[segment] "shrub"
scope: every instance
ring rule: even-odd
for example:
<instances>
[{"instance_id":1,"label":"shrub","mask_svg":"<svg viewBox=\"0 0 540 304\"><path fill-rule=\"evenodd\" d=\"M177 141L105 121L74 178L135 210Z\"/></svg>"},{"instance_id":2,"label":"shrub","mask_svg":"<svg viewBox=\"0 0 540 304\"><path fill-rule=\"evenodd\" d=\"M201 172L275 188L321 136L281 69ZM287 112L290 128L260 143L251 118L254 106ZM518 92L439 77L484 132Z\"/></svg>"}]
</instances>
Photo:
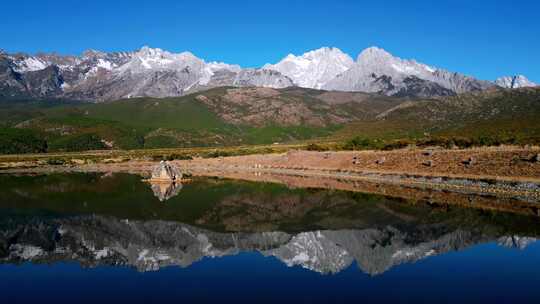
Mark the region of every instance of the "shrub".
<instances>
[{"instance_id":1,"label":"shrub","mask_svg":"<svg viewBox=\"0 0 540 304\"><path fill-rule=\"evenodd\" d=\"M47 160L47 164L52 165L61 165L65 164L65 161L62 159L56 158L52 158Z\"/></svg>"},{"instance_id":2,"label":"shrub","mask_svg":"<svg viewBox=\"0 0 540 304\"><path fill-rule=\"evenodd\" d=\"M344 148L344 149L349 150L361 150L377 148L375 147L377 146L375 142L366 138L356 137L352 139L345 143Z\"/></svg>"},{"instance_id":3,"label":"shrub","mask_svg":"<svg viewBox=\"0 0 540 304\"><path fill-rule=\"evenodd\" d=\"M81 135L75 135L71 136L63 137L51 143L50 148L51 150L68 151L79 151L98 150L107 148L105 145L97 135L93 134L83 134Z\"/></svg>"},{"instance_id":4,"label":"shrub","mask_svg":"<svg viewBox=\"0 0 540 304\"><path fill-rule=\"evenodd\" d=\"M30 153L40 153L47 152L48 146L46 140L39 137L39 136L35 131L23 129L7 128L0 128L0 154L7 154Z\"/></svg>"},{"instance_id":5,"label":"shrub","mask_svg":"<svg viewBox=\"0 0 540 304\"><path fill-rule=\"evenodd\" d=\"M305 149L308 151L327 151L328 149L315 143L311 143L307 145Z\"/></svg>"},{"instance_id":6,"label":"shrub","mask_svg":"<svg viewBox=\"0 0 540 304\"><path fill-rule=\"evenodd\" d=\"M171 161L174 160L189 160L193 159L190 155L184 154L178 154L174 153L174 154L167 155L165 158L165 160Z\"/></svg>"}]
</instances>

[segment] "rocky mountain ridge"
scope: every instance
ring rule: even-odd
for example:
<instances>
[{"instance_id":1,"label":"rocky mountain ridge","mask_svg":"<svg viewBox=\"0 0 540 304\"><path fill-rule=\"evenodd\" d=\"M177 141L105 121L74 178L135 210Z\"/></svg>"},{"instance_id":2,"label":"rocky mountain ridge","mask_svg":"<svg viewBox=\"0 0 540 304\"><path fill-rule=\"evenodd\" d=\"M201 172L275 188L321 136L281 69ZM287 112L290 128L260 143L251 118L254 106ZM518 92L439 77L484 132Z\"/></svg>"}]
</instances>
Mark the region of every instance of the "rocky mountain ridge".
<instances>
[{"instance_id":1,"label":"rocky mountain ridge","mask_svg":"<svg viewBox=\"0 0 540 304\"><path fill-rule=\"evenodd\" d=\"M175 53L145 46L134 52L104 52L89 50L78 56L66 56L55 54L10 54L0 51L0 97L11 99L32 98L58 98L91 101L108 101L136 97L163 97L180 96L198 91L220 86L282 88L296 86L307 88L342 91L356 91L403 97L429 97L446 96L483 90L497 86L512 88L536 85L522 76L500 78L494 83L437 68L411 60L395 57L381 48L373 47L363 50L355 62L350 56L338 49L325 47L297 56L290 54L276 64L267 64L260 68L243 69L239 66L220 62L206 62L189 52Z\"/></svg>"},{"instance_id":2,"label":"rocky mountain ridge","mask_svg":"<svg viewBox=\"0 0 540 304\"><path fill-rule=\"evenodd\" d=\"M217 62L206 62L188 52L172 53L159 49L150 48L146 46L137 51L106 53L92 50L84 52L82 56L63 56L52 54L38 54L34 56L23 54L9 55L5 53L0 55L0 96L11 98L62 98L93 101L105 101L136 97L158 97L181 96L194 91L221 86L255 86L280 88L294 85L292 81L278 72L264 69L242 69L238 66ZM39 72L39 77L34 76Z\"/></svg>"}]
</instances>

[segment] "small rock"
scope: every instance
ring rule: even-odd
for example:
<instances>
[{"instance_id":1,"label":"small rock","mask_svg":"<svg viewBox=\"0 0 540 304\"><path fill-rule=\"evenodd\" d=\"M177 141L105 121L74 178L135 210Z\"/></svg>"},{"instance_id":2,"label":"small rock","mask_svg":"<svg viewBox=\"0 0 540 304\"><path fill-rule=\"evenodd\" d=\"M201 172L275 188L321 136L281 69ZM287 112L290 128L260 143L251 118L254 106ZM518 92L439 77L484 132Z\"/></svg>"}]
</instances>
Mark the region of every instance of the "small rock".
<instances>
[{"instance_id":1,"label":"small rock","mask_svg":"<svg viewBox=\"0 0 540 304\"><path fill-rule=\"evenodd\" d=\"M425 166L432 167L433 165L433 161L431 160L425 160L427 161L423 161L422 164Z\"/></svg>"},{"instance_id":2,"label":"small rock","mask_svg":"<svg viewBox=\"0 0 540 304\"><path fill-rule=\"evenodd\" d=\"M433 155L433 151L431 150L425 150L427 151L423 151L422 154L422 155L427 156L431 156Z\"/></svg>"},{"instance_id":3,"label":"small rock","mask_svg":"<svg viewBox=\"0 0 540 304\"><path fill-rule=\"evenodd\" d=\"M378 164L384 164L385 160L386 160L385 157L383 157L381 158L376 160L375 163Z\"/></svg>"},{"instance_id":4,"label":"small rock","mask_svg":"<svg viewBox=\"0 0 540 304\"><path fill-rule=\"evenodd\" d=\"M519 157L518 161L519 160L527 162L540 162L540 154L533 154L532 156L529 154L530 155Z\"/></svg>"},{"instance_id":5,"label":"small rock","mask_svg":"<svg viewBox=\"0 0 540 304\"><path fill-rule=\"evenodd\" d=\"M86 164L86 161L82 159L71 159L71 163L77 165L82 165Z\"/></svg>"},{"instance_id":6,"label":"small rock","mask_svg":"<svg viewBox=\"0 0 540 304\"><path fill-rule=\"evenodd\" d=\"M467 166L471 166L474 165L475 161L476 160L472 157L470 157L467 159L462 161L462 165L463 164Z\"/></svg>"}]
</instances>

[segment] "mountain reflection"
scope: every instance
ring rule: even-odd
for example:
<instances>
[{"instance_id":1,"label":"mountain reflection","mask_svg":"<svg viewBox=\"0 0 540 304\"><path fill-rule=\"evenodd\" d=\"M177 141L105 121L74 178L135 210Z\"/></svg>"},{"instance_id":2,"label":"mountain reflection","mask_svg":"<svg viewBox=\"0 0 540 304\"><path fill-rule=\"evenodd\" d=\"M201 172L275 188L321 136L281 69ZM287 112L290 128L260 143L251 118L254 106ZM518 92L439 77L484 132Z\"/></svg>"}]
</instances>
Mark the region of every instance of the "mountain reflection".
<instances>
[{"instance_id":1,"label":"mountain reflection","mask_svg":"<svg viewBox=\"0 0 540 304\"><path fill-rule=\"evenodd\" d=\"M338 273L356 262L361 271L373 275L380 274L399 264L415 262L424 258L466 248L479 243L496 242L501 245L523 249L537 238L482 233L463 229L447 230L435 225L419 226L409 231L401 230L391 226L379 229L323 230L301 232L295 234L276 231L249 233L231 233L215 232L176 222L120 220L112 217L95 216L61 218L42 218L36 217L14 220L3 221L0 231L0 260L4 263L20 263L29 261L35 263L50 263L62 261L75 261L90 268L101 265L121 265L134 267L141 271L154 271L167 266L188 267L205 257L220 257L250 251L255 251L269 257L273 256L289 266L300 266L323 274Z\"/></svg>"},{"instance_id":2,"label":"mountain reflection","mask_svg":"<svg viewBox=\"0 0 540 304\"><path fill-rule=\"evenodd\" d=\"M377 187L369 184L354 184L374 192L390 192L393 196L319 188L290 188L281 184L219 179L195 179L187 185L175 184L152 185L151 189L139 176L126 174L52 174L33 176L16 176L0 175L0 262L13 264L28 262L36 263L77 262L86 267L125 265L145 272L168 266L187 267L206 257L221 257L247 252L257 252L266 257L274 257L289 266L300 266L322 274L337 273L356 264L361 271L371 275L381 274L395 266L489 242L522 250L536 240L540 233L537 205L513 200L494 200L488 197L474 197L469 194L447 194L443 192L423 192L419 190ZM167 200L167 204L158 204L155 195L161 201ZM306 184L308 180L293 181Z\"/></svg>"}]
</instances>

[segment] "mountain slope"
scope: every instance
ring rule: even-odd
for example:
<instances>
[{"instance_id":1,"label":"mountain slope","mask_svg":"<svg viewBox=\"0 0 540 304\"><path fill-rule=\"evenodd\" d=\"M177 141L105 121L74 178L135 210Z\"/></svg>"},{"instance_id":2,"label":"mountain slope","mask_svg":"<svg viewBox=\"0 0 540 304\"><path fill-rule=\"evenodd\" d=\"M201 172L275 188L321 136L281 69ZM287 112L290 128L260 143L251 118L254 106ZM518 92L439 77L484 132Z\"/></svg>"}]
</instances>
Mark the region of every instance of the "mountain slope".
<instances>
[{"instance_id":1,"label":"mountain slope","mask_svg":"<svg viewBox=\"0 0 540 304\"><path fill-rule=\"evenodd\" d=\"M540 112L540 88L535 88L505 89L498 88L480 92L469 93L446 97L435 100L412 100L402 103L391 109L379 114L375 120L368 120L353 122L337 133L336 137L350 137L356 135L377 139L391 138L396 139L401 138L418 139L433 136L442 136L452 138L459 138L482 145L524 143L540 144L540 125L538 119Z\"/></svg>"},{"instance_id":2,"label":"mountain slope","mask_svg":"<svg viewBox=\"0 0 540 304\"><path fill-rule=\"evenodd\" d=\"M83 150L101 148L118 148L122 149L171 147L224 146L247 144L269 144L319 138L329 141L345 141L356 136L376 140L382 145L396 139L417 140L438 136L467 138L477 144L516 143L540 143L540 126L537 121L540 114L540 88L496 89L436 99L407 99L357 92L324 91L294 87L281 89L251 87L247 88L222 87L174 98L131 98L108 103L46 103L40 102L5 104L0 107L1 127L9 129L1 134L16 134L17 128L35 132L29 138L45 140L49 151L62 150ZM6 147L10 147L10 141L3 141Z\"/></svg>"},{"instance_id":3,"label":"mountain slope","mask_svg":"<svg viewBox=\"0 0 540 304\"><path fill-rule=\"evenodd\" d=\"M358 120L372 118L402 102L402 100L360 93L329 92L297 88L276 89L268 88L238 88L227 87L213 89L181 97L160 99L148 98L131 98L108 103L62 103L52 104L39 102L6 104L0 107L0 118L5 119L3 127L31 130L40 138L46 139L50 150L80 150L102 148L141 148L215 146L247 144L266 144L327 136L345 124Z\"/></svg>"}]
</instances>

